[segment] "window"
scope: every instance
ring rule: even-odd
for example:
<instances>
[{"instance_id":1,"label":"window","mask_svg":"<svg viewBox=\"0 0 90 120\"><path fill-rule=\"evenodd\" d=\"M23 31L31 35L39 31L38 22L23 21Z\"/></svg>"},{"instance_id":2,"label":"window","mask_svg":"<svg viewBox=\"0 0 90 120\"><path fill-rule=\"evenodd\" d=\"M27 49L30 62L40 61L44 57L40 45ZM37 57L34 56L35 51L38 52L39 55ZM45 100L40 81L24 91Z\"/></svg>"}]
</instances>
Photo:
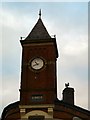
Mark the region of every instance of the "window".
<instances>
[{"instance_id":1,"label":"window","mask_svg":"<svg viewBox=\"0 0 90 120\"><path fill-rule=\"evenodd\" d=\"M44 116L31 116L27 119L32 120L44 120Z\"/></svg>"},{"instance_id":2,"label":"window","mask_svg":"<svg viewBox=\"0 0 90 120\"><path fill-rule=\"evenodd\" d=\"M32 101L35 102L39 102L43 101L43 95L32 95L31 98Z\"/></svg>"},{"instance_id":3,"label":"window","mask_svg":"<svg viewBox=\"0 0 90 120\"><path fill-rule=\"evenodd\" d=\"M73 117L73 120L83 120L81 118L77 117Z\"/></svg>"}]
</instances>

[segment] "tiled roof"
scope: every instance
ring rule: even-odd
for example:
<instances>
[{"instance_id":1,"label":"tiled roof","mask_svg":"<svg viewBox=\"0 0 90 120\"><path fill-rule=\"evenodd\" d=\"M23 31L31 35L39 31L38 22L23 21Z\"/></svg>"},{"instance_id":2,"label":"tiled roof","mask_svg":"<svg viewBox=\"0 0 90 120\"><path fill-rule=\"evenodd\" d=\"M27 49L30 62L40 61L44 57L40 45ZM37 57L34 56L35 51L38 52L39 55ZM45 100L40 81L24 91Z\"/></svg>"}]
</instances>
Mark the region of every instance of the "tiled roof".
<instances>
[{"instance_id":1,"label":"tiled roof","mask_svg":"<svg viewBox=\"0 0 90 120\"><path fill-rule=\"evenodd\" d=\"M25 40L31 40L29 39L33 40L37 40L40 39L38 40L43 39L50 39L51 38L43 23L41 19L42 18L39 18L36 24L29 34L26 38Z\"/></svg>"},{"instance_id":2,"label":"tiled roof","mask_svg":"<svg viewBox=\"0 0 90 120\"><path fill-rule=\"evenodd\" d=\"M1 120L4 120L8 113L9 112L11 111L9 110L16 109L18 108L19 111L19 108L20 101L18 101L13 103L12 103L5 107L3 111L1 116Z\"/></svg>"}]
</instances>

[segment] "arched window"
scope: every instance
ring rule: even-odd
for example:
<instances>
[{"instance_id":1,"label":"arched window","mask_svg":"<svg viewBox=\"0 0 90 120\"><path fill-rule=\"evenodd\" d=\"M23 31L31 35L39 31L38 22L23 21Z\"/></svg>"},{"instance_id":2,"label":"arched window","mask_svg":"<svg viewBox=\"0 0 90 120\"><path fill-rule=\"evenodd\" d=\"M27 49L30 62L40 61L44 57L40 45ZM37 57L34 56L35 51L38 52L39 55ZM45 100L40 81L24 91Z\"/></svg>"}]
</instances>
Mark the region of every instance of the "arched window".
<instances>
[{"instance_id":1,"label":"arched window","mask_svg":"<svg viewBox=\"0 0 90 120\"><path fill-rule=\"evenodd\" d=\"M44 120L44 116L31 116L27 119L32 120Z\"/></svg>"},{"instance_id":2,"label":"arched window","mask_svg":"<svg viewBox=\"0 0 90 120\"><path fill-rule=\"evenodd\" d=\"M81 118L77 117L73 117L73 120L83 120Z\"/></svg>"}]
</instances>

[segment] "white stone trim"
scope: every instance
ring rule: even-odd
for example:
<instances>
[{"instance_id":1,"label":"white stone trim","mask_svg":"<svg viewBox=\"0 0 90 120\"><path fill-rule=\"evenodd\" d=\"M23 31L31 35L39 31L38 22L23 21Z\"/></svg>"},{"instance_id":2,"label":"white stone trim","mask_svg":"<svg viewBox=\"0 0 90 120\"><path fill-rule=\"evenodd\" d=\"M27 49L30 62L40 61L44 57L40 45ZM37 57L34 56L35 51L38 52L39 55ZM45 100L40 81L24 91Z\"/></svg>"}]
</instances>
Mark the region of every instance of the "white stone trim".
<instances>
[{"instance_id":1,"label":"white stone trim","mask_svg":"<svg viewBox=\"0 0 90 120\"><path fill-rule=\"evenodd\" d=\"M39 105L41 104L37 105L19 105L20 110L21 109L32 108L54 108L54 105L53 104L49 104L41 105L43 104Z\"/></svg>"},{"instance_id":2,"label":"white stone trim","mask_svg":"<svg viewBox=\"0 0 90 120\"><path fill-rule=\"evenodd\" d=\"M25 118L28 119L28 117L33 116L44 116L46 118L53 118L53 116L49 114L48 113L41 110L34 110L30 112L29 112L20 118L23 119Z\"/></svg>"},{"instance_id":3,"label":"white stone trim","mask_svg":"<svg viewBox=\"0 0 90 120\"><path fill-rule=\"evenodd\" d=\"M23 115L24 117L26 110L25 109L20 109L20 110L21 119Z\"/></svg>"}]
</instances>

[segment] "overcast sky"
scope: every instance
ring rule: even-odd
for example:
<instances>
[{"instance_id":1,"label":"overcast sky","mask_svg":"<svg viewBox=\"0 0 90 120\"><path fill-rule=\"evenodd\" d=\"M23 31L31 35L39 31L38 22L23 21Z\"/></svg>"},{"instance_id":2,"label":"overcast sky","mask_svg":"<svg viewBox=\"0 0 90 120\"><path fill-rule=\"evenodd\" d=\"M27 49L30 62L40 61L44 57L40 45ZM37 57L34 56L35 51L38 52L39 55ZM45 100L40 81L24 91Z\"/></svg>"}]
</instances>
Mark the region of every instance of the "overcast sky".
<instances>
[{"instance_id":1,"label":"overcast sky","mask_svg":"<svg viewBox=\"0 0 90 120\"><path fill-rule=\"evenodd\" d=\"M57 44L58 48L59 56L57 63L57 83L58 89L57 93L60 100L62 99L62 91L65 87L65 83L69 82L71 88L72 86L75 90L75 105L88 109L88 2L53 2L55 3L51 2L46 3L42 2L33 2L35 3L27 2L14 2L12 3L8 2L4 2L0 8L0 26L2 26L0 37L3 41L0 41L0 49L2 46L2 50L0 52L0 64L2 59L2 69L0 69L0 76L2 72L2 77L0 77L0 97L2 96L2 99L0 98L0 112L6 106L10 103L19 100L19 89L21 77L21 53L22 51L20 43L20 38L21 36L26 37L32 29L36 23L38 19L38 12L41 7L42 13L42 20L48 31L51 36L56 35Z\"/></svg>"}]
</instances>

